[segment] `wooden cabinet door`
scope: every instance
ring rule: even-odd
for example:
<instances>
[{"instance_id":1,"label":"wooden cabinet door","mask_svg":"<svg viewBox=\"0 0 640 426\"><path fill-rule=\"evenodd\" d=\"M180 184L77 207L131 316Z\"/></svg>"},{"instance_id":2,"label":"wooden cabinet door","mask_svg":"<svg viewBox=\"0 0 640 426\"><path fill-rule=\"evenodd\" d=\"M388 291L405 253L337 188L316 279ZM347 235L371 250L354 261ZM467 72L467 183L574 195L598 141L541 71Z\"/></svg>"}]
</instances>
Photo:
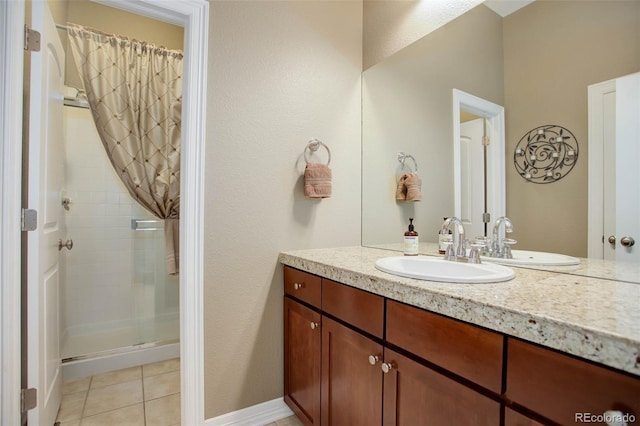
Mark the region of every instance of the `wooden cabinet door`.
<instances>
[{"instance_id":1,"label":"wooden cabinet door","mask_svg":"<svg viewBox=\"0 0 640 426\"><path fill-rule=\"evenodd\" d=\"M321 321L321 314L286 297L284 297L284 399L287 404L305 425L320 425L320 379L321 333L320 329Z\"/></svg>"},{"instance_id":2,"label":"wooden cabinet door","mask_svg":"<svg viewBox=\"0 0 640 426\"><path fill-rule=\"evenodd\" d=\"M640 379L635 377L575 358L568 355L509 337L508 345L506 397L516 403L559 424L570 424L594 422L593 418L610 410L617 411L637 419L640 414ZM587 420L588 415L592 420Z\"/></svg>"},{"instance_id":3,"label":"wooden cabinet door","mask_svg":"<svg viewBox=\"0 0 640 426\"><path fill-rule=\"evenodd\" d=\"M543 424L523 414L517 412L512 409L507 407L505 410L505 426L544 426Z\"/></svg>"},{"instance_id":4,"label":"wooden cabinet door","mask_svg":"<svg viewBox=\"0 0 640 426\"><path fill-rule=\"evenodd\" d=\"M481 394L435 371L393 351L385 347L384 362L391 366L390 371L384 375L384 426L446 425L469 426L498 426L500 422L500 403Z\"/></svg>"},{"instance_id":5,"label":"wooden cabinet door","mask_svg":"<svg viewBox=\"0 0 640 426\"><path fill-rule=\"evenodd\" d=\"M368 357L372 356L382 360L382 346L361 334L326 317L323 317L322 330L322 410L321 417L323 426L371 426L382 425L382 372L379 361L371 364Z\"/></svg>"}]
</instances>

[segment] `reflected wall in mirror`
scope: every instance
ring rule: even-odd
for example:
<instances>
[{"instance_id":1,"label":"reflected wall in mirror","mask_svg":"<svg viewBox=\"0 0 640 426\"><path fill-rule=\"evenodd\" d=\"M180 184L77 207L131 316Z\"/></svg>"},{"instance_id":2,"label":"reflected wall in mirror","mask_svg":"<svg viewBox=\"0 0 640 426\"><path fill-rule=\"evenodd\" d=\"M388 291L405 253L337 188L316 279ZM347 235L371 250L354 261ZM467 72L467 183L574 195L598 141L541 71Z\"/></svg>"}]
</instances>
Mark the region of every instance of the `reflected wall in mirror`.
<instances>
[{"instance_id":1,"label":"reflected wall in mirror","mask_svg":"<svg viewBox=\"0 0 640 426\"><path fill-rule=\"evenodd\" d=\"M640 71L640 1L547 1L539 0L503 18L485 5L480 5L363 72L363 142L362 245L376 245L400 242L409 217L413 217L422 241L435 242L443 218L454 214L452 89L456 88L505 107L506 153L506 213L512 220L518 249L561 253L581 257L587 256L588 117L587 110L587 86ZM517 174L512 159L514 147L526 131L544 124L557 124L572 130L580 145L581 157L571 174L554 184L538 185L527 182ZM423 196L420 203L400 203L395 201L396 157L398 151L411 152L420 166ZM394 2L386 2L391 9Z\"/></svg>"}]
</instances>

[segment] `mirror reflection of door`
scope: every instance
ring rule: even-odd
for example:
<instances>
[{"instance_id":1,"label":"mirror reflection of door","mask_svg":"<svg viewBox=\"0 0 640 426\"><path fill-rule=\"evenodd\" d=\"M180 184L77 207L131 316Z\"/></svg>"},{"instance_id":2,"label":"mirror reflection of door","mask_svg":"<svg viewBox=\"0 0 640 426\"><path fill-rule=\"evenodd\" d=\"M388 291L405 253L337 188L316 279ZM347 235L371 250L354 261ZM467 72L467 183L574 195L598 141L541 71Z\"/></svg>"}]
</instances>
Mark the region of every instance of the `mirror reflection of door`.
<instances>
[{"instance_id":1,"label":"mirror reflection of door","mask_svg":"<svg viewBox=\"0 0 640 426\"><path fill-rule=\"evenodd\" d=\"M635 243L640 236L640 178L637 165L640 161L640 148L637 143L640 132L640 72L631 75L607 81L589 86L589 205L588 256L594 258L640 262L640 247Z\"/></svg>"},{"instance_id":2,"label":"mirror reflection of door","mask_svg":"<svg viewBox=\"0 0 640 426\"><path fill-rule=\"evenodd\" d=\"M453 137L454 147L453 151L454 173L454 215L464 222L466 236L470 239L479 236L484 236L491 232L490 225L491 221L505 215L505 147L504 110L501 106L460 90L453 89Z\"/></svg>"},{"instance_id":3,"label":"mirror reflection of door","mask_svg":"<svg viewBox=\"0 0 640 426\"><path fill-rule=\"evenodd\" d=\"M468 237L472 238L476 236L486 236L486 227L482 219L487 207L485 195L485 154L482 139L484 135L484 120L474 114L461 112L460 135L459 141L460 145L461 179L461 217Z\"/></svg>"}]
</instances>

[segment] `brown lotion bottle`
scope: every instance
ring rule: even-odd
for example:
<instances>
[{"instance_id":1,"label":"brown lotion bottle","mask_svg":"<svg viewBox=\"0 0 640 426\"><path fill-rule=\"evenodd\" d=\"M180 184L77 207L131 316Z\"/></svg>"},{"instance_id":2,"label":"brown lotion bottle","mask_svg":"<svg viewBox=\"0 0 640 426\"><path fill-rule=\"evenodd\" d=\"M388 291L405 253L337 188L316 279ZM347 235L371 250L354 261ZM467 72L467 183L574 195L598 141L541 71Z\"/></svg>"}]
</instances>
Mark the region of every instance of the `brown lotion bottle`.
<instances>
[{"instance_id":1,"label":"brown lotion bottle","mask_svg":"<svg viewBox=\"0 0 640 426\"><path fill-rule=\"evenodd\" d=\"M408 229L404 234L404 246L403 250L405 255L410 256L414 256L419 254L419 242L418 233L414 229L414 225L412 224L413 218L409 218L410 222Z\"/></svg>"}]
</instances>

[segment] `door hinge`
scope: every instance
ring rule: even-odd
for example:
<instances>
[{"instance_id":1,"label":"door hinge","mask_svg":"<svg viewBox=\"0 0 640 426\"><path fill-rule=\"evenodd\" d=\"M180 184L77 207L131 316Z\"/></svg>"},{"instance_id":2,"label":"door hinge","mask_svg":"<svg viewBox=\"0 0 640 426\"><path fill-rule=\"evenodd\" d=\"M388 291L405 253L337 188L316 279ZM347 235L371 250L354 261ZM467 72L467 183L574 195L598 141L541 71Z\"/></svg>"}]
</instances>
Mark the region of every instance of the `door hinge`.
<instances>
[{"instance_id":1,"label":"door hinge","mask_svg":"<svg viewBox=\"0 0 640 426\"><path fill-rule=\"evenodd\" d=\"M28 389L21 389L21 410L23 413L29 411L37 406L37 388L30 388Z\"/></svg>"},{"instance_id":2,"label":"door hinge","mask_svg":"<svg viewBox=\"0 0 640 426\"><path fill-rule=\"evenodd\" d=\"M23 207L21 215L21 231L33 231L37 229L37 211L32 209L24 209Z\"/></svg>"},{"instance_id":3,"label":"door hinge","mask_svg":"<svg viewBox=\"0 0 640 426\"><path fill-rule=\"evenodd\" d=\"M26 25L24 27L24 50L32 52L40 52L41 36L39 32L31 29Z\"/></svg>"},{"instance_id":4,"label":"door hinge","mask_svg":"<svg viewBox=\"0 0 640 426\"><path fill-rule=\"evenodd\" d=\"M483 136L482 139L482 145L485 146L489 146L490 144L490 140L489 136Z\"/></svg>"},{"instance_id":5,"label":"door hinge","mask_svg":"<svg viewBox=\"0 0 640 426\"><path fill-rule=\"evenodd\" d=\"M491 217L490 213L486 212L482 214L482 219L483 223L490 223L491 219L490 217Z\"/></svg>"}]
</instances>

